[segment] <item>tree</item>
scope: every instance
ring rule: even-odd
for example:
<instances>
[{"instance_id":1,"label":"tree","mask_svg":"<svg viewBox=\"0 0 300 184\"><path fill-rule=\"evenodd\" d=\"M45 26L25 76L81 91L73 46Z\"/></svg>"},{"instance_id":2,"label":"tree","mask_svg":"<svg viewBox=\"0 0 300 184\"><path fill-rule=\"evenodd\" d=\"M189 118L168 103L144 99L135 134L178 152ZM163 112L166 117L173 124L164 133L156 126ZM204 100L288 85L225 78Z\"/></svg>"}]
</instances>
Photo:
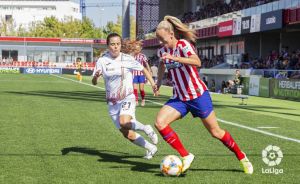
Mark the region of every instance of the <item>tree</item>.
<instances>
[{"instance_id":1,"label":"tree","mask_svg":"<svg viewBox=\"0 0 300 184\"><path fill-rule=\"evenodd\" d=\"M16 36L16 31L14 29L16 26L16 24L13 18L11 18L7 20L6 20L3 18L2 17L0 24L0 36Z\"/></svg>"}]
</instances>

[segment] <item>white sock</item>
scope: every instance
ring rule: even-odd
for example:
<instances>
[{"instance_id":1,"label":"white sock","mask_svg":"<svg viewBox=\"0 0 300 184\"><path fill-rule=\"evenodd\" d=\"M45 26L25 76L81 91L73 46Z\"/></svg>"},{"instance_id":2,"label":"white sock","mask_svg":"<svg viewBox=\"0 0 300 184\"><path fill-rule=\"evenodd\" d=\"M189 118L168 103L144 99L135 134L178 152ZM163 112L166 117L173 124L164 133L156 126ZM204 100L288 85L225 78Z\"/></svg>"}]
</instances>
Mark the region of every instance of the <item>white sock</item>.
<instances>
[{"instance_id":1,"label":"white sock","mask_svg":"<svg viewBox=\"0 0 300 184\"><path fill-rule=\"evenodd\" d=\"M132 130L139 130L144 131L145 125L135 119L133 119L132 121L131 119L132 126Z\"/></svg>"},{"instance_id":2,"label":"white sock","mask_svg":"<svg viewBox=\"0 0 300 184\"><path fill-rule=\"evenodd\" d=\"M136 136L136 139L132 142L135 144L139 146L148 149L146 150L150 150L154 145L153 145L146 140L139 134L135 132Z\"/></svg>"}]
</instances>

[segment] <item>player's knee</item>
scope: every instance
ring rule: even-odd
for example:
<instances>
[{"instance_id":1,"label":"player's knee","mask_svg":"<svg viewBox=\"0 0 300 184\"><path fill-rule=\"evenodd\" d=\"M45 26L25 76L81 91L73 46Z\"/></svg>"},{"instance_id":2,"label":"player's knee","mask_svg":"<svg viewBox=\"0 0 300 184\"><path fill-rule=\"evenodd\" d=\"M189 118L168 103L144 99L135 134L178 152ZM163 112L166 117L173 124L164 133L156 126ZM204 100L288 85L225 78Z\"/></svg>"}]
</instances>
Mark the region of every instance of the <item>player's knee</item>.
<instances>
[{"instance_id":1,"label":"player's knee","mask_svg":"<svg viewBox=\"0 0 300 184\"><path fill-rule=\"evenodd\" d=\"M127 121L120 121L120 126L125 129L129 129L127 130L131 129L131 123Z\"/></svg>"},{"instance_id":2,"label":"player's knee","mask_svg":"<svg viewBox=\"0 0 300 184\"><path fill-rule=\"evenodd\" d=\"M120 131L125 138L128 138L129 136L129 130L121 127Z\"/></svg>"},{"instance_id":3,"label":"player's knee","mask_svg":"<svg viewBox=\"0 0 300 184\"><path fill-rule=\"evenodd\" d=\"M165 122L164 118L158 117L156 118L155 127L159 130L161 130L166 127L166 120Z\"/></svg>"},{"instance_id":4,"label":"player's knee","mask_svg":"<svg viewBox=\"0 0 300 184\"><path fill-rule=\"evenodd\" d=\"M211 136L215 138L220 139L222 138L222 133L223 131L219 128L213 128L215 129L210 129L210 132Z\"/></svg>"}]
</instances>

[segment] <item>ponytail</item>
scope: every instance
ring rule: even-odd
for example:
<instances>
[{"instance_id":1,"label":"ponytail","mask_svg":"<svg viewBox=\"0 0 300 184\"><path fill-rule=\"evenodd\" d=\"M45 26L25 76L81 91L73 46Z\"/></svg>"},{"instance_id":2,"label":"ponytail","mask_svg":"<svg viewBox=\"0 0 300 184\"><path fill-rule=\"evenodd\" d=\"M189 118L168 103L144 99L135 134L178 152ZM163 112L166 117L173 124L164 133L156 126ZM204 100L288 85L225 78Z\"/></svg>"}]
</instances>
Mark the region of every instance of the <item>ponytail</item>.
<instances>
[{"instance_id":1,"label":"ponytail","mask_svg":"<svg viewBox=\"0 0 300 184\"><path fill-rule=\"evenodd\" d=\"M179 39L183 36L183 38L187 40L195 43L197 38L195 31L190 29L177 18L172 16L165 16L163 21L161 21L157 27L157 30L161 29L165 29L165 30L174 32L176 38Z\"/></svg>"}]
</instances>

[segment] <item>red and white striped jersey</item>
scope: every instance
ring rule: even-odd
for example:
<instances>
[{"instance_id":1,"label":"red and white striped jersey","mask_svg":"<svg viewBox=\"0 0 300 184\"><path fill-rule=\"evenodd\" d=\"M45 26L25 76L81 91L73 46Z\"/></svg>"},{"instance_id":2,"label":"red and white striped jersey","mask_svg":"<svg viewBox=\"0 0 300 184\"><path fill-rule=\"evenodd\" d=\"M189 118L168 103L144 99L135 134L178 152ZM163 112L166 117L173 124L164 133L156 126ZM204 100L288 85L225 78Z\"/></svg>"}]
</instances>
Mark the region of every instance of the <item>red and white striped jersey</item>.
<instances>
[{"instance_id":1,"label":"red and white striped jersey","mask_svg":"<svg viewBox=\"0 0 300 184\"><path fill-rule=\"evenodd\" d=\"M207 90L207 86L205 84L200 78L196 66L184 64L167 59L163 61L159 61L164 63L168 71L168 73L173 83L173 98L178 98L183 101L187 101L195 99L203 94L203 92ZM163 53L168 53L176 57L189 57L192 55L196 54L194 46L184 39L179 39L174 50L169 48L163 47L158 50L158 57L162 57Z\"/></svg>"},{"instance_id":2,"label":"red and white striped jersey","mask_svg":"<svg viewBox=\"0 0 300 184\"><path fill-rule=\"evenodd\" d=\"M140 53L135 56L134 57L141 65L145 67L146 65L147 62L148 64L148 60L146 56L147 55L145 55L141 53ZM134 70L133 72L133 76L142 76L145 74L141 71L138 71Z\"/></svg>"}]
</instances>

